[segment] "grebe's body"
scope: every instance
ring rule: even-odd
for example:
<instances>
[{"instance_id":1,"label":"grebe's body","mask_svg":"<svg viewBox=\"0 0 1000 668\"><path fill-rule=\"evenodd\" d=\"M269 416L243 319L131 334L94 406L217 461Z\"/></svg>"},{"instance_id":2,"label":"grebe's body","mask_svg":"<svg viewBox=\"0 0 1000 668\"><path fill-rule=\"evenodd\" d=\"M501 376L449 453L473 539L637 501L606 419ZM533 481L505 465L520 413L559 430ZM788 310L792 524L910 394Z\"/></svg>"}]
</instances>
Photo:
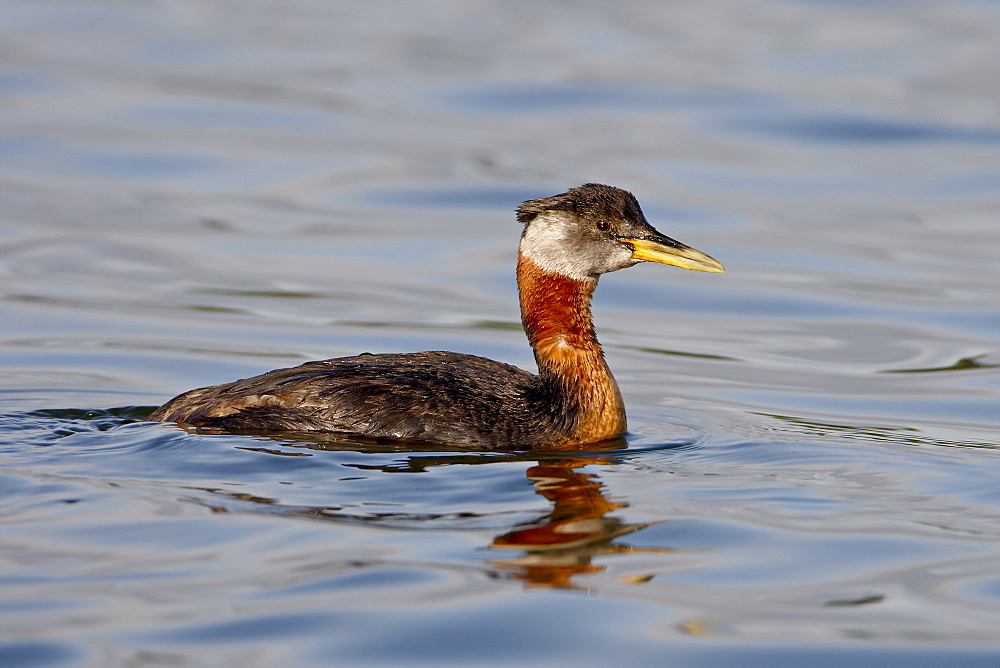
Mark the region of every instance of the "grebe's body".
<instances>
[{"instance_id":1,"label":"grebe's body","mask_svg":"<svg viewBox=\"0 0 1000 668\"><path fill-rule=\"evenodd\" d=\"M649 260L703 271L722 272L722 265L706 255L659 234L646 221L633 195L605 185L587 184L561 195L525 202L518 208L518 220L525 224L518 255L517 276L523 325L535 354L539 375L485 358L449 352L426 352L403 354L368 354L313 362L222 385L193 390L176 397L154 412L149 419L240 432L316 431L494 449L529 449L535 447L564 447L617 437L626 430L625 410L619 389L606 363L593 328L590 303L599 275Z\"/></svg>"}]
</instances>

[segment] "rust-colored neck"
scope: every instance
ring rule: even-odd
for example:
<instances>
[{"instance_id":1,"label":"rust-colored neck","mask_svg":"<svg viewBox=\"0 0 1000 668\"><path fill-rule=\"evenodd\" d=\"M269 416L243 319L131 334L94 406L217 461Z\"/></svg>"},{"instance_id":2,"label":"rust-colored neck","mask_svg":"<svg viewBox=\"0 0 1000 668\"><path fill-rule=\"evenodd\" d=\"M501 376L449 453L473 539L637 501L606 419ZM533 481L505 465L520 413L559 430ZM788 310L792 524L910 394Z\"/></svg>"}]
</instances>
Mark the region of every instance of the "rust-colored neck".
<instances>
[{"instance_id":1,"label":"rust-colored neck","mask_svg":"<svg viewBox=\"0 0 1000 668\"><path fill-rule=\"evenodd\" d=\"M567 426L567 442L587 443L618 436L626 430L624 405L617 385L607 365L593 328L590 304L597 280L579 280L544 271L531 259L519 254L517 273L523 325L535 355L541 385L551 390L556 409L571 419Z\"/></svg>"}]
</instances>

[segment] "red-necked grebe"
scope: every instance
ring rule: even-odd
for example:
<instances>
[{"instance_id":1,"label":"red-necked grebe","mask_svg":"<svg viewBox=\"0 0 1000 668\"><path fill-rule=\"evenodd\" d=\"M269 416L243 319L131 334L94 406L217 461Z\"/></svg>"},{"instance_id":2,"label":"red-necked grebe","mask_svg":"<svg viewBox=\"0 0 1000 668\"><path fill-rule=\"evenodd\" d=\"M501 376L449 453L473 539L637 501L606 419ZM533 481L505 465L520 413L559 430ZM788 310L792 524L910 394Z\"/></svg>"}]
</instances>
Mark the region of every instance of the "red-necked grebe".
<instances>
[{"instance_id":1,"label":"red-necked grebe","mask_svg":"<svg viewBox=\"0 0 1000 668\"><path fill-rule=\"evenodd\" d=\"M700 271L724 272L723 266L711 257L664 236L648 224L633 194L601 184L586 184L556 196L526 201L517 210L517 220L524 224L516 271L523 325L536 358L538 375L483 357L441 351L400 354L369 354L311 362L230 383L188 391L164 404L149 419L241 433L323 432L493 449L523 449L580 445L620 436L626 429L626 415L619 389L605 361L592 324L590 301L600 276L647 260Z\"/></svg>"}]
</instances>

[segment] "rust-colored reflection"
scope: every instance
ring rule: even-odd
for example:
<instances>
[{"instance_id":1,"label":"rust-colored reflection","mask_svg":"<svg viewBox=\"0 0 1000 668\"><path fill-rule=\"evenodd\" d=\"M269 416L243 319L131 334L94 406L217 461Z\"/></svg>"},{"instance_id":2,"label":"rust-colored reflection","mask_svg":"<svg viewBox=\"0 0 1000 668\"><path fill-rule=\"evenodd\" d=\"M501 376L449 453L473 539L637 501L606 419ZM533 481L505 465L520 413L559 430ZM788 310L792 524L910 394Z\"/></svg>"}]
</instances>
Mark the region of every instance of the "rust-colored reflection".
<instances>
[{"instance_id":1,"label":"rust-colored reflection","mask_svg":"<svg viewBox=\"0 0 1000 668\"><path fill-rule=\"evenodd\" d=\"M618 463L613 454L599 454L595 451L619 451L625 441L618 439L590 445L590 453L491 453L417 454L400 444L376 444L364 449L340 439L323 440L303 438L302 443L283 434L281 445L316 450L364 452L405 452L404 458L375 464L351 463L346 466L363 471L372 470L387 473L420 473L439 466L486 465L497 462L534 462L525 472L537 492L553 505L540 520L506 532L493 539L491 549L521 550L524 554L512 558L491 560L490 564L530 587L574 588L574 576L602 572L606 567L592 564L594 556L636 552L674 552L663 548L640 548L614 543L616 538L646 527L649 523L628 524L609 514L629 504L607 498L599 475L582 470L589 466ZM360 514L331 507L291 506L271 499L216 489L200 488L205 492L233 500L253 502L260 511L346 523L432 528L435 517L425 514L410 516L404 511ZM305 453L279 448L237 447L282 456L300 456ZM476 513L457 511L446 516L453 523L455 516L475 517ZM226 504L206 504L216 512L229 512Z\"/></svg>"},{"instance_id":2,"label":"rust-colored reflection","mask_svg":"<svg viewBox=\"0 0 1000 668\"><path fill-rule=\"evenodd\" d=\"M563 588L574 587L573 576L603 571L605 567L593 565L592 558L598 555L639 551L635 548L611 543L615 538L642 528L648 524L627 524L607 514L628 504L608 500L603 491L603 486L597 475L577 470L589 464L602 463L600 459L584 461L548 462L530 467L526 472L538 493L553 503L553 507L541 524L509 532L495 538L491 548L524 550L526 554L513 559L493 560L493 564L509 570L529 587L546 587Z\"/></svg>"}]
</instances>

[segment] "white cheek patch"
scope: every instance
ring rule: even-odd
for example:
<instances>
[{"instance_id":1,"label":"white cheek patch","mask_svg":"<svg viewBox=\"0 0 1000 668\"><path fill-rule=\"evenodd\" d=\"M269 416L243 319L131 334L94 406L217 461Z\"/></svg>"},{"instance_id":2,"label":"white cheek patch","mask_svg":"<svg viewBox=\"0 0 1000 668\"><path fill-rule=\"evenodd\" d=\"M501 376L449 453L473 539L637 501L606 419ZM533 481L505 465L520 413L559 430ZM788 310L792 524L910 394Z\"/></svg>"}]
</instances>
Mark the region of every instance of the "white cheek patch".
<instances>
[{"instance_id":1,"label":"white cheek patch","mask_svg":"<svg viewBox=\"0 0 1000 668\"><path fill-rule=\"evenodd\" d=\"M572 252L573 244L566 238L574 232L572 222L569 218L570 214L554 211L541 214L529 223L521 239L520 250L523 255L531 260L544 272L560 274L578 280L594 280L592 268L587 265L586 259L575 256Z\"/></svg>"},{"instance_id":2,"label":"white cheek patch","mask_svg":"<svg viewBox=\"0 0 1000 668\"><path fill-rule=\"evenodd\" d=\"M624 246L620 246L612 251L604 260L598 270L599 273L608 273L636 265L643 261L632 259L632 251Z\"/></svg>"}]
</instances>

